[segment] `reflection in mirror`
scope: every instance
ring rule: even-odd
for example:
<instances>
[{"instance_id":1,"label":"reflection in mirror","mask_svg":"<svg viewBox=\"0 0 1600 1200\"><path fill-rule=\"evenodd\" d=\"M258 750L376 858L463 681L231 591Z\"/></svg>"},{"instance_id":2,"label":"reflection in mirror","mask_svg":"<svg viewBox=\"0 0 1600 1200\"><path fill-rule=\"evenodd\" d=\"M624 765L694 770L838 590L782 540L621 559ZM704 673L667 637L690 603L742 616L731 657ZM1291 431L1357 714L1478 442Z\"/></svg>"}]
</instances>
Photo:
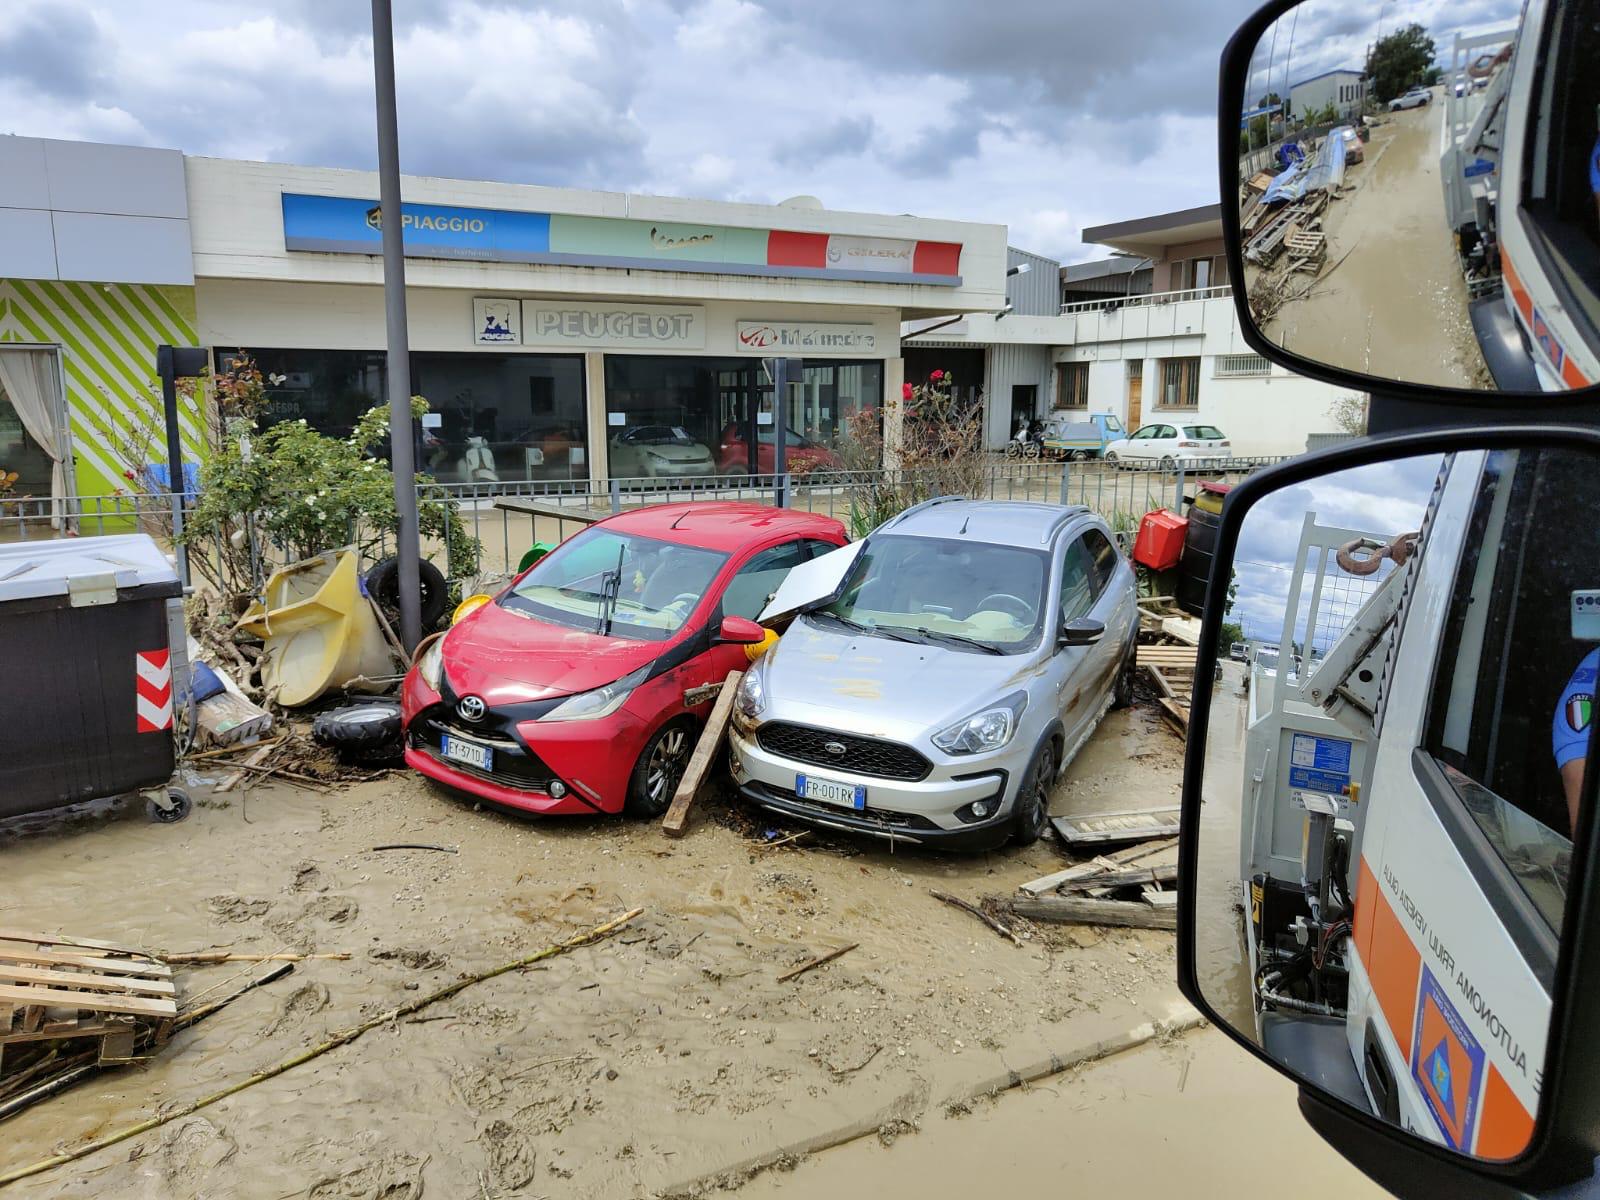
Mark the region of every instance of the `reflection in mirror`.
<instances>
[{"instance_id":1,"label":"reflection in mirror","mask_svg":"<svg viewBox=\"0 0 1600 1200\"><path fill-rule=\"evenodd\" d=\"M1528 448L1409 458L1342 471L1266 495L1245 513L1232 562L1221 674L1207 724L1196 916L1196 969L1205 998L1223 1019L1309 1083L1433 1141L1480 1158L1513 1158L1527 1146L1537 1112L1554 973L1584 773L1600 648L1600 530L1572 519L1595 503L1596 459L1570 450Z\"/></svg>"},{"instance_id":2,"label":"reflection in mirror","mask_svg":"<svg viewBox=\"0 0 1600 1200\"><path fill-rule=\"evenodd\" d=\"M1269 339L1308 360L1385 379L1433 386L1528 391L1578 388L1600 380L1600 125L1600 4L1593 0L1493 0L1464 6L1424 0L1306 0L1269 26L1254 49L1241 113L1238 179L1245 285L1256 324Z\"/></svg>"}]
</instances>

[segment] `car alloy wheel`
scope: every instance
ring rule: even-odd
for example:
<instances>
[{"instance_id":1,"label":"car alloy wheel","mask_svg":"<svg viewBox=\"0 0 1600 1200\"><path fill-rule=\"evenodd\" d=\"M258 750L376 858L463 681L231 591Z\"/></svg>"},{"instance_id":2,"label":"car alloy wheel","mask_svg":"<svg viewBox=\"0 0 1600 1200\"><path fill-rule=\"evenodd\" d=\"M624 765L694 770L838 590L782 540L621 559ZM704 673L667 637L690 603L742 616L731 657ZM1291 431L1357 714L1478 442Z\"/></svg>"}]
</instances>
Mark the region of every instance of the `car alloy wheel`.
<instances>
[{"instance_id":1,"label":"car alloy wheel","mask_svg":"<svg viewBox=\"0 0 1600 1200\"><path fill-rule=\"evenodd\" d=\"M648 818L659 816L667 810L686 769L693 750L694 722L690 719L679 719L664 726L652 737L643 750L632 774L623 808L629 815Z\"/></svg>"},{"instance_id":2,"label":"car alloy wheel","mask_svg":"<svg viewBox=\"0 0 1600 1200\"><path fill-rule=\"evenodd\" d=\"M1050 794L1055 774L1055 749L1053 741L1047 740L1040 749L1018 795L1016 818L1012 839L1015 844L1025 846L1038 841L1047 826Z\"/></svg>"}]
</instances>

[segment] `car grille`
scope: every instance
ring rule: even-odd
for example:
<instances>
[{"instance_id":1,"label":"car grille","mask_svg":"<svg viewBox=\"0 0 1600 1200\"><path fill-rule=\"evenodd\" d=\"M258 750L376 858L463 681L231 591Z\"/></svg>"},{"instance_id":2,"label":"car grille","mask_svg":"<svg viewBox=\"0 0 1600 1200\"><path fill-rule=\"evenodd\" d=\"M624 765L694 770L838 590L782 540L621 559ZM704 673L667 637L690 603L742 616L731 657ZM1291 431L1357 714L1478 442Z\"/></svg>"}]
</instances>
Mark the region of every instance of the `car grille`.
<instances>
[{"instance_id":1,"label":"car grille","mask_svg":"<svg viewBox=\"0 0 1600 1200\"><path fill-rule=\"evenodd\" d=\"M423 711L412 721L409 732L411 745L428 753L454 770L466 775L521 790L546 791L555 774L534 754L519 741L493 729L470 727L450 719L448 709L440 704ZM442 739L447 735L489 746L493 749L493 771L486 772L443 756Z\"/></svg>"},{"instance_id":2,"label":"car grille","mask_svg":"<svg viewBox=\"0 0 1600 1200\"><path fill-rule=\"evenodd\" d=\"M930 762L914 749L899 743L781 722L774 722L760 727L757 736L758 744L768 752L790 759L860 775L905 781L917 781L926 777L932 768ZM829 752L829 745L844 748L842 753Z\"/></svg>"},{"instance_id":3,"label":"car grille","mask_svg":"<svg viewBox=\"0 0 1600 1200\"><path fill-rule=\"evenodd\" d=\"M941 827L921 814L898 813L875 809L850 810L811 801L800 797L790 789L759 783L750 783L745 790L779 808L787 814L804 820L807 816L861 830L883 829L908 832L917 831L939 832Z\"/></svg>"}]
</instances>

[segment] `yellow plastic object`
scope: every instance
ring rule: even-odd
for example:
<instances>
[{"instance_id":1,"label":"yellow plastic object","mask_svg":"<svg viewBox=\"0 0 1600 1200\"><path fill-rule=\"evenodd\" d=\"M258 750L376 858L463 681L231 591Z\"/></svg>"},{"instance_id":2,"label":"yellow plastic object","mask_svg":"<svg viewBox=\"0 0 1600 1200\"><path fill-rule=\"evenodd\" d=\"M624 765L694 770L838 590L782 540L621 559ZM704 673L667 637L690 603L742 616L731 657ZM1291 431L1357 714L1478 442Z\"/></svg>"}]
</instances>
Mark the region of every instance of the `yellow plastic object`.
<instances>
[{"instance_id":1,"label":"yellow plastic object","mask_svg":"<svg viewBox=\"0 0 1600 1200\"><path fill-rule=\"evenodd\" d=\"M253 604L238 624L241 629L262 639L265 648L260 671L269 697L288 708L308 704L331 689L349 686L361 691L384 692L388 685L374 680L393 674L397 665L360 583L357 553L347 548L279 568L267 581L264 601Z\"/></svg>"},{"instance_id":2,"label":"yellow plastic object","mask_svg":"<svg viewBox=\"0 0 1600 1200\"><path fill-rule=\"evenodd\" d=\"M763 640L759 643L747 644L744 649L749 661L753 662L760 658L767 650L777 643L779 635L775 630L767 629Z\"/></svg>"},{"instance_id":3,"label":"yellow plastic object","mask_svg":"<svg viewBox=\"0 0 1600 1200\"><path fill-rule=\"evenodd\" d=\"M493 599L490 595L479 593L466 598L454 609L451 619L452 626Z\"/></svg>"}]
</instances>

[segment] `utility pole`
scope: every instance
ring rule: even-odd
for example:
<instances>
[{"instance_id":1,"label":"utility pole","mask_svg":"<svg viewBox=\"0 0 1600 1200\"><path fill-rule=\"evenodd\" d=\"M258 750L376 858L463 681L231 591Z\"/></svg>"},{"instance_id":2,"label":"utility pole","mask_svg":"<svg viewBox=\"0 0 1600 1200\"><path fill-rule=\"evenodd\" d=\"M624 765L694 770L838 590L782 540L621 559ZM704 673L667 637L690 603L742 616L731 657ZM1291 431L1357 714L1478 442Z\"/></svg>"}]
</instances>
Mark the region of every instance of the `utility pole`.
<instances>
[{"instance_id":1,"label":"utility pole","mask_svg":"<svg viewBox=\"0 0 1600 1200\"><path fill-rule=\"evenodd\" d=\"M420 538L417 504L403 249L403 225L399 163L391 0L371 0L380 188L380 201L387 344L387 386L390 415L391 464L398 521L397 547L401 642L409 653L421 641Z\"/></svg>"}]
</instances>

